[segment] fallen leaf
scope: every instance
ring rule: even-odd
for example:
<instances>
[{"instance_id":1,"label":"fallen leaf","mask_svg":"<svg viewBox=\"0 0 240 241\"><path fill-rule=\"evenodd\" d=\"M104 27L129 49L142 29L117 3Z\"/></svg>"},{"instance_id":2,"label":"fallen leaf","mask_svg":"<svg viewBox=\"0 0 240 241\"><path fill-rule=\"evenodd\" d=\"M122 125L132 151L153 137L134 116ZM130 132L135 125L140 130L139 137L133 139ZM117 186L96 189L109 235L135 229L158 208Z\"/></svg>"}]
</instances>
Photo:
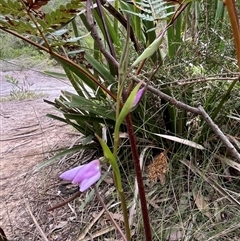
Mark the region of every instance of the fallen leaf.
<instances>
[{"instance_id":1,"label":"fallen leaf","mask_svg":"<svg viewBox=\"0 0 240 241\"><path fill-rule=\"evenodd\" d=\"M211 218L212 216L211 211L210 213L209 203L206 201L206 197L205 197L199 193L195 194L197 193L193 192L193 195L195 203L200 212L202 212L206 217Z\"/></svg>"}]
</instances>

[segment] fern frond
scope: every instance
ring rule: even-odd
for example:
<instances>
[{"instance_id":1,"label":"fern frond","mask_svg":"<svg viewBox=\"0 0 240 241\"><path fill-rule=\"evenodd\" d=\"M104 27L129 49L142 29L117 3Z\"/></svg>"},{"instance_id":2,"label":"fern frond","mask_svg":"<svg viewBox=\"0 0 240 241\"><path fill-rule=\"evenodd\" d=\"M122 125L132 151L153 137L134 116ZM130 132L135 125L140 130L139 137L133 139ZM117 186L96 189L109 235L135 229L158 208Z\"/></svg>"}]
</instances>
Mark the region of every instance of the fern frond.
<instances>
[{"instance_id":1,"label":"fern frond","mask_svg":"<svg viewBox=\"0 0 240 241\"><path fill-rule=\"evenodd\" d=\"M140 2L136 2L133 0L133 2L136 8L140 9L142 11L141 13L133 12L128 10L124 10L124 11L132 14L137 16L143 20L152 21L156 21L165 19L174 14L174 10L173 12L168 12L167 9L175 7L175 6L176 3L170 3L163 0L143 0Z\"/></svg>"},{"instance_id":2,"label":"fern frond","mask_svg":"<svg viewBox=\"0 0 240 241\"><path fill-rule=\"evenodd\" d=\"M82 10L83 6L84 6L82 2L77 0L73 0L67 4L59 6L58 8L51 11L47 13L43 13L38 9L42 6L47 4L50 0L39 0L35 1L29 0L24 0L25 6L18 1L14 0L0 0L0 26L6 28L13 30L19 33L27 33L35 35L39 35L38 31L36 27L37 22L39 28L43 34L47 34L55 31L60 28L65 24L71 21L75 17L78 12ZM35 20L35 24L29 16L29 14L33 15ZM37 9L39 11L34 11Z\"/></svg>"}]
</instances>

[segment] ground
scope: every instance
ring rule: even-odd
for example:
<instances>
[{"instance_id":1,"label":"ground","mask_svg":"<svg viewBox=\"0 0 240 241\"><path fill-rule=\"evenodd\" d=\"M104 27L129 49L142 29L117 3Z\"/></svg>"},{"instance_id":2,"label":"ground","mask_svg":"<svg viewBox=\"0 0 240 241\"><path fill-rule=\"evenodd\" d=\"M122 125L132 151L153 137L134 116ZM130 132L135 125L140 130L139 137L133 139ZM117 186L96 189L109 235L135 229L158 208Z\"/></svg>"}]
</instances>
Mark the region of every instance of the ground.
<instances>
[{"instance_id":1,"label":"ground","mask_svg":"<svg viewBox=\"0 0 240 241\"><path fill-rule=\"evenodd\" d=\"M58 192L60 170L52 167L46 168L34 174L33 171L36 166L53 155L52 151L61 148L70 146L75 141L79 138L79 134L69 127L46 116L47 113L57 113L52 107L44 102L43 99L47 99L52 101L59 96L62 89L73 91L67 80L60 80L42 74L35 70L0 71L1 104L0 113L1 143L1 156L0 182L1 190L0 197L1 201L0 216L0 224L9 240L44 240L44 235L50 240L74 240L74 232L70 235L61 230L72 221L74 218L65 215L64 210L49 212L46 211L51 205L61 199ZM19 85L34 94L31 99L18 100L17 97L10 97L10 92L13 91L13 85L5 81L9 77L19 81Z\"/></svg>"}]
</instances>

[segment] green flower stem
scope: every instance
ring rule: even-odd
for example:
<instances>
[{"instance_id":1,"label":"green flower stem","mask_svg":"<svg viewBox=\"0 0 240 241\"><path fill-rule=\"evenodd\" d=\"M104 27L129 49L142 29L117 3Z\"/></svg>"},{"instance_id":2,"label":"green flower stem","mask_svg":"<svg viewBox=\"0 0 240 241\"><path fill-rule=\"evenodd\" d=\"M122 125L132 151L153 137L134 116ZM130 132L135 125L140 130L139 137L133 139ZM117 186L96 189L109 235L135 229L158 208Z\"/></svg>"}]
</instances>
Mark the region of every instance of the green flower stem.
<instances>
[{"instance_id":1,"label":"green flower stem","mask_svg":"<svg viewBox=\"0 0 240 241\"><path fill-rule=\"evenodd\" d=\"M117 158L117 153L119 141L119 126L118 128L115 124L114 137L114 144L113 155L115 158L116 160ZM116 105L116 120L117 120L119 115L121 102L120 99L119 92L118 90Z\"/></svg>"},{"instance_id":2,"label":"green flower stem","mask_svg":"<svg viewBox=\"0 0 240 241\"><path fill-rule=\"evenodd\" d=\"M131 233L129 225L128 216L126 201L124 192L122 191L120 191L118 192L121 200L122 209L123 211L124 223L125 227L126 237L128 241L131 241Z\"/></svg>"},{"instance_id":3,"label":"green flower stem","mask_svg":"<svg viewBox=\"0 0 240 241\"><path fill-rule=\"evenodd\" d=\"M128 220L128 214L126 201L124 192L123 191L120 173L119 169L118 168L118 173L114 172L115 185L117 186L118 193L120 197L123 214L124 222L125 227L126 237L128 241L131 241L131 233ZM116 161L117 159L117 154L119 139L119 125L115 125L114 136L114 146L113 155L115 159ZM120 105L121 104L119 96L117 96L116 115L116 119L117 119L119 115Z\"/></svg>"},{"instance_id":4,"label":"green flower stem","mask_svg":"<svg viewBox=\"0 0 240 241\"><path fill-rule=\"evenodd\" d=\"M95 135L99 141L103 149L104 155L111 165L113 170L114 182L115 185L121 200L121 202L123 213L125 228L127 241L131 241L131 234L128 219L128 214L125 196L123 190L122 185L121 176L120 172L119 167L117 164L117 156L116 159L105 142L96 134ZM116 138L116 134L114 137L114 141ZM114 127L118 130L120 129L118 128ZM116 149L118 147L117 145Z\"/></svg>"},{"instance_id":5,"label":"green flower stem","mask_svg":"<svg viewBox=\"0 0 240 241\"><path fill-rule=\"evenodd\" d=\"M118 171L114 173L115 184L117 188L118 193L120 197L123 214L125 230L126 234L127 241L131 241L131 233L128 218L127 204L126 203L125 195L123 191L121 177L120 172L118 167ZM120 125L118 124L115 125L114 136L114 142L113 155L115 160L117 160L117 153L119 142L119 133ZM120 98L121 94L122 96L122 91L121 86L119 83L118 90L116 106L116 120L118 119L120 111L120 108L122 104Z\"/></svg>"},{"instance_id":6,"label":"green flower stem","mask_svg":"<svg viewBox=\"0 0 240 241\"><path fill-rule=\"evenodd\" d=\"M145 237L147 241L151 241L152 239L151 233L151 229L150 225L148 212L146 199L141 170L138 152L137 149L135 138L133 128L131 117L131 116L130 112L126 117L127 131L128 131L129 139L131 147L134 164L135 171L137 179L139 194L141 205L142 214L145 232Z\"/></svg>"}]
</instances>

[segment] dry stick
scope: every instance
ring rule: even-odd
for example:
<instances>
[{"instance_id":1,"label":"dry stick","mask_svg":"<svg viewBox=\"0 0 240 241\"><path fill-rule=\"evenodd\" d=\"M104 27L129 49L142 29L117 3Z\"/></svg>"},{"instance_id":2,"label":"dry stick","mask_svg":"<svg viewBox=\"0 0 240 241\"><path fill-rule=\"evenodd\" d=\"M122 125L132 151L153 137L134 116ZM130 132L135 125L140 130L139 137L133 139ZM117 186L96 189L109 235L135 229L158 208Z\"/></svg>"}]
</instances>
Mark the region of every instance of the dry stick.
<instances>
[{"instance_id":1,"label":"dry stick","mask_svg":"<svg viewBox=\"0 0 240 241\"><path fill-rule=\"evenodd\" d=\"M81 195L81 192L79 191L77 192L72 196L66 200L46 210L48 211L52 211L65 205L72 201Z\"/></svg>"},{"instance_id":2,"label":"dry stick","mask_svg":"<svg viewBox=\"0 0 240 241\"><path fill-rule=\"evenodd\" d=\"M29 206L29 203L28 202L24 203L26 204L26 207L33 220L34 224L35 224L37 229L42 237L44 241L49 241L47 237L41 228L33 214Z\"/></svg>"},{"instance_id":3,"label":"dry stick","mask_svg":"<svg viewBox=\"0 0 240 241\"><path fill-rule=\"evenodd\" d=\"M82 233L77 239L77 241L88 240L83 238L85 238L85 237L89 232L92 227L100 218L104 212L106 210L102 209L101 211L94 219L85 229ZM110 231L114 229L113 227L113 229L109 228L107 228L103 233L109 232ZM111 201L106 205L111 205L112 201L111 199ZM97 236L93 234L92 237ZM99 231L97 235L98 237L99 235Z\"/></svg>"},{"instance_id":4,"label":"dry stick","mask_svg":"<svg viewBox=\"0 0 240 241\"><path fill-rule=\"evenodd\" d=\"M51 48L46 38L43 33L39 27L38 23L36 22L34 17L32 15L30 11L30 9L28 9L24 1L22 0L19 1L21 2L23 7L26 11L28 15L33 22L37 29L44 42L49 50L49 52L52 52Z\"/></svg>"},{"instance_id":5,"label":"dry stick","mask_svg":"<svg viewBox=\"0 0 240 241\"><path fill-rule=\"evenodd\" d=\"M196 84L207 82L214 81L231 81L238 80L239 78L239 76L235 77L217 77L219 78L215 77L201 77L195 80L191 79L193 80L188 81L184 80L179 80L166 83L169 85L172 84L177 84L179 86L183 86L187 85Z\"/></svg>"},{"instance_id":6,"label":"dry stick","mask_svg":"<svg viewBox=\"0 0 240 241\"><path fill-rule=\"evenodd\" d=\"M212 120L211 118L205 111L201 105L200 106L199 104L198 109L200 112L200 114L206 122L212 129L215 133L221 140L226 146L232 156L235 157L240 163L240 155L233 145L232 144L219 128Z\"/></svg>"},{"instance_id":7,"label":"dry stick","mask_svg":"<svg viewBox=\"0 0 240 241\"><path fill-rule=\"evenodd\" d=\"M150 85L148 85L147 88L149 91L163 99L175 106L181 109L183 109L192 113L199 115L201 115L201 113L199 109L191 106L179 101L172 97L166 94ZM142 82L142 84L146 86L148 84L144 82L138 78L133 75L131 75L129 76L137 82Z\"/></svg>"},{"instance_id":8,"label":"dry stick","mask_svg":"<svg viewBox=\"0 0 240 241\"><path fill-rule=\"evenodd\" d=\"M224 80L224 78L226 78L225 80L227 80L229 76L230 80L235 80L235 78L239 77L239 72L233 72L229 71L227 72L226 72L215 74L210 75L206 76L202 76L186 78L175 81L169 82L167 83L172 84L174 83L188 81L186 82L195 81L208 79L211 80L216 80L220 79Z\"/></svg>"},{"instance_id":9,"label":"dry stick","mask_svg":"<svg viewBox=\"0 0 240 241\"><path fill-rule=\"evenodd\" d=\"M110 220L115 227L118 231L122 237L124 241L127 241L126 237L119 226L118 225L113 218L108 210L108 209L100 195L97 187L95 183L94 188L95 192L97 197L101 203L103 207L108 215Z\"/></svg>"},{"instance_id":10,"label":"dry stick","mask_svg":"<svg viewBox=\"0 0 240 241\"><path fill-rule=\"evenodd\" d=\"M102 230L96 232L92 234L89 233L89 235L88 233L89 237L86 237L78 241L87 241L91 240L89 241L94 241L94 238L96 238L110 232L111 231L112 231L116 228L114 227L108 227L101 229Z\"/></svg>"}]
</instances>

